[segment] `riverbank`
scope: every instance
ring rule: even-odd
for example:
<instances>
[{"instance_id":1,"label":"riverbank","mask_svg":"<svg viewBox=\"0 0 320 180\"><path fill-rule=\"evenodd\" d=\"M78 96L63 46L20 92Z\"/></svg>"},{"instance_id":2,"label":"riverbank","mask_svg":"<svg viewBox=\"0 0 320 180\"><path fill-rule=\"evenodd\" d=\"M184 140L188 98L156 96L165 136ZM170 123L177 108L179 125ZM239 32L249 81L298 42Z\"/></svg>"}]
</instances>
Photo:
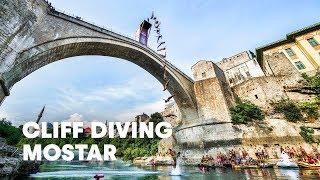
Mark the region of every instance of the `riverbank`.
<instances>
[{"instance_id":1,"label":"riverbank","mask_svg":"<svg viewBox=\"0 0 320 180\"><path fill-rule=\"evenodd\" d=\"M144 157L138 157L133 160L133 164L137 166L171 166L173 165L173 161L172 157L168 156L148 156Z\"/></svg>"},{"instance_id":2,"label":"riverbank","mask_svg":"<svg viewBox=\"0 0 320 180\"><path fill-rule=\"evenodd\" d=\"M13 146L7 145L5 139L0 137L0 177L3 176L7 176L26 175L34 173L37 173L39 170L40 164L39 162L29 161L23 161L22 155L21 157L22 152L21 150Z\"/></svg>"}]
</instances>

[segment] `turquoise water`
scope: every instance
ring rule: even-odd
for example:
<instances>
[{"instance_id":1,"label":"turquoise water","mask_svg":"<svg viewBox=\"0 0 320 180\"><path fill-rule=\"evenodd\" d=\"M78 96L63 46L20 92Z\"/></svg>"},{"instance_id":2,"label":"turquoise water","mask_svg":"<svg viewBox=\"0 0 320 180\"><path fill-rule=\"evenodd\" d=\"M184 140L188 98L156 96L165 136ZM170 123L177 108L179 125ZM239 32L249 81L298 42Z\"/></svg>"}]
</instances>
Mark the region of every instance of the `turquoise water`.
<instances>
[{"instance_id":1,"label":"turquoise water","mask_svg":"<svg viewBox=\"0 0 320 180\"><path fill-rule=\"evenodd\" d=\"M121 161L107 162L71 162L57 161L55 162L47 162L41 165L40 172L26 177L19 177L25 179L82 179L93 179L93 176L97 174L104 174L104 179L110 179L121 180L126 179L141 180L145 180L149 179L154 180L180 180L185 179L196 180L227 179L320 179L320 170L286 169L250 169L234 170L230 168L218 168L212 169L207 172L200 171L198 167L181 167L183 174L180 176L170 176L171 168L167 166L151 167L137 167Z\"/></svg>"}]
</instances>

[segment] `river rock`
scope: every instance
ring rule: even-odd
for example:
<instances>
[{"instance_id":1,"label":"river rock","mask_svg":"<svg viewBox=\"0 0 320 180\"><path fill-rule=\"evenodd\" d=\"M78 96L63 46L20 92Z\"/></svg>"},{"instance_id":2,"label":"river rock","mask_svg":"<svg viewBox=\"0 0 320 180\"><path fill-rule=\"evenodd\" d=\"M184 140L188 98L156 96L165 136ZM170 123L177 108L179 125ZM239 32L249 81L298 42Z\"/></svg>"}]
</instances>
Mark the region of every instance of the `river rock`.
<instances>
[{"instance_id":1,"label":"river rock","mask_svg":"<svg viewBox=\"0 0 320 180\"><path fill-rule=\"evenodd\" d=\"M22 152L21 150L13 146L8 145L5 143L5 139L0 137L0 176L10 176L21 175L25 175L38 172L38 171L40 164L39 162L29 161L23 161L22 155L21 157Z\"/></svg>"}]
</instances>

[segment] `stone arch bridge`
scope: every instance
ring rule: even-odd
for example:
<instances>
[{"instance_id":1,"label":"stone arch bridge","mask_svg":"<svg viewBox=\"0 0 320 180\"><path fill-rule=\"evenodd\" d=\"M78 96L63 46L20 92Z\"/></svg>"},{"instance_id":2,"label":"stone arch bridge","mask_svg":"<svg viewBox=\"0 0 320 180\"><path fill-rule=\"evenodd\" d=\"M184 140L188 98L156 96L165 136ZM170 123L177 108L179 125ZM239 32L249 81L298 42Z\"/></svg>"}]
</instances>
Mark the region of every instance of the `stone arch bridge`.
<instances>
[{"instance_id":1,"label":"stone arch bridge","mask_svg":"<svg viewBox=\"0 0 320 180\"><path fill-rule=\"evenodd\" d=\"M19 81L38 69L50 63L70 57L88 55L97 55L115 57L129 61L139 66L144 69L156 78L160 83L164 83L162 76L162 59L156 52L134 40L106 29L84 21L80 18L71 16L52 9L50 7L48 3L43 0L2 0L0 4L0 64L1 84L0 97L1 103L10 93L10 89ZM168 73L168 77L171 81L170 93L175 95L174 98L181 112L184 123L189 122L198 118L197 107L194 92L194 81L173 65L169 63L167 69Z\"/></svg>"}]
</instances>

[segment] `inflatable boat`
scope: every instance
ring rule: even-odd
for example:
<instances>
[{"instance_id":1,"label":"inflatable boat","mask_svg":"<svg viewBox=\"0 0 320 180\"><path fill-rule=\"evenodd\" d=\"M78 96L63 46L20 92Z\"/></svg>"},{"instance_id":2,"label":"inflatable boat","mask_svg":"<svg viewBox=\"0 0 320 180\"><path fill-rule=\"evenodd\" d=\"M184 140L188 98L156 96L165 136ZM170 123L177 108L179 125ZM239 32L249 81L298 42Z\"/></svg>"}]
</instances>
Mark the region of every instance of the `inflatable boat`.
<instances>
[{"instance_id":1,"label":"inflatable boat","mask_svg":"<svg viewBox=\"0 0 320 180\"><path fill-rule=\"evenodd\" d=\"M298 162L298 166L304 168L305 168L320 169L320 164L314 164L316 163L310 164L306 162Z\"/></svg>"},{"instance_id":2,"label":"inflatable boat","mask_svg":"<svg viewBox=\"0 0 320 180\"><path fill-rule=\"evenodd\" d=\"M281 154L281 158L277 163L276 165L281 168L298 168L298 165L291 159L289 159L288 155L283 151Z\"/></svg>"}]
</instances>

